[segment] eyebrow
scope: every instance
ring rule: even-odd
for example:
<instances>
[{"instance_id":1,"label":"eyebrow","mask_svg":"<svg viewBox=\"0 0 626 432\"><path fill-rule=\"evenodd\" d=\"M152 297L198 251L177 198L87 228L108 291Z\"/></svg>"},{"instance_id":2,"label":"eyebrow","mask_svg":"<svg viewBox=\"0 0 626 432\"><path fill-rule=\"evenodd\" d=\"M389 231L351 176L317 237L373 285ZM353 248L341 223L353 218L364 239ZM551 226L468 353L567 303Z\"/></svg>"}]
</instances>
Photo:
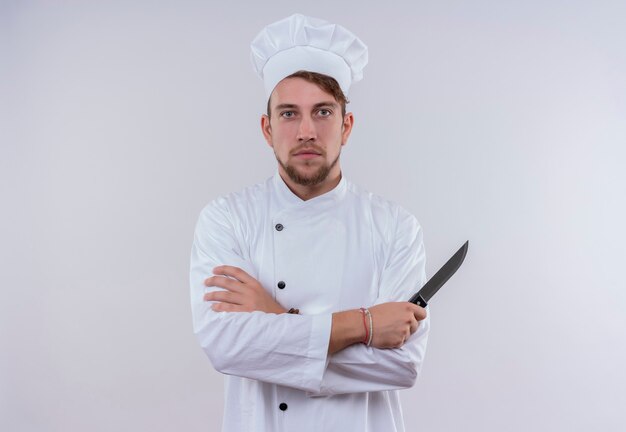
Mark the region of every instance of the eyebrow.
<instances>
[{"instance_id":1,"label":"eyebrow","mask_svg":"<svg viewBox=\"0 0 626 432\"><path fill-rule=\"evenodd\" d=\"M324 101L318 103L313 106L314 109L322 107L328 107L337 108L338 104L334 102L330 101ZM294 104L284 103L276 106L275 106L274 110L289 109L297 109L298 105Z\"/></svg>"}]
</instances>

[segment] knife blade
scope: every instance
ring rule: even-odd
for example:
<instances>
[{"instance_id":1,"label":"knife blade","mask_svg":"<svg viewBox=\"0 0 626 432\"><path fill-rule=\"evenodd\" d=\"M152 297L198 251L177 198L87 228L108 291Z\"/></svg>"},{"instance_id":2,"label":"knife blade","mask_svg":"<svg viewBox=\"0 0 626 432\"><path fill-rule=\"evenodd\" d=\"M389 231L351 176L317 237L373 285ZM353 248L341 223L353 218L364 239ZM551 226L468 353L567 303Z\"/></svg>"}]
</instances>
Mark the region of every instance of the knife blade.
<instances>
[{"instance_id":1,"label":"knife blade","mask_svg":"<svg viewBox=\"0 0 626 432\"><path fill-rule=\"evenodd\" d=\"M467 253L469 240L463 244L463 245L435 274L420 290L409 299L410 302L422 307L425 307L434 295L449 279L458 269L463 262Z\"/></svg>"}]
</instances>

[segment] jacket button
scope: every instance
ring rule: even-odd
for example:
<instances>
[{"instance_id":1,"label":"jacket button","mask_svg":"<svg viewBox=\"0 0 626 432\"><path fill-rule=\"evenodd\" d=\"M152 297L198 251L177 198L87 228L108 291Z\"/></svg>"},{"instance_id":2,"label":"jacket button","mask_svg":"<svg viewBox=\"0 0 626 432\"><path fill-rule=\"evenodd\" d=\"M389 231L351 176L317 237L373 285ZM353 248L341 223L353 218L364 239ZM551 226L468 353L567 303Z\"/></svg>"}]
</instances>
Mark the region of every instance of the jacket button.
<instances>
[{"instance_id":1,"label":"jacket button","mask_svg":"<svg viewBox=\"0 0 626 432\"><path fill-rule=\"evenodd\" d=\"M276 224L275 227L275 229L278 231L282 231L284 227L283 226L283 225L279 223L280 224Z\"/></svg>"},{"instance_id":2,"label":"jacket button","mask_svg":"<svg viewBox=\"0 0 626 432\"><path fill-rule=\"evenodd\" d=\"M284 281L279 281L277 285L279 289L284 289L286 285Z\"/></svg>"},{"instance_id":3,"label":"jacket button","mask_svg":"<svg viewBox=\"0 0 626 432\"><path fill-rule=\"evenodd\" d=\"M279 408L282 411L286 411L288 407L288 405L287 404L283 402L284 403L280 403Z\"/></svg>"}]
</instances>

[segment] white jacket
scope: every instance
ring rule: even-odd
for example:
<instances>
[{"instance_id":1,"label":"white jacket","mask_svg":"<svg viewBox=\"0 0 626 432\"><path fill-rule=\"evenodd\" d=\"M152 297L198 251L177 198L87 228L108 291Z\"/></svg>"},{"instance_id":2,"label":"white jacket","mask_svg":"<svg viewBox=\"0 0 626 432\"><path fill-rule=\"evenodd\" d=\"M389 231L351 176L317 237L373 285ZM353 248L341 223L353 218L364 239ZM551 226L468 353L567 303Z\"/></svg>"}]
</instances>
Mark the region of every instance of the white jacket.
<instances>
[{"instance_id":1,"label":"white jacket","mask_svg":"<svg viewBox=\"0 0 626 432\"><path fill-rule=\"evenodd\" d=\"M197 224L191 256L191 298L194 332L215 369L226 375L226 395L223 428L224 432L285 431L371 431L380 432L405 431L397 389L413 387L424 358L430 318L421 322L418 330L400 349L375 349L358 343L332 355L327 355L333 312L370 306L390 301L406 301L425 281L425 256L421 229L415 217L397 205L362 190L343 178L334 190L305 202L294 195L277 173L265 182L215 200L203 209ZM216 288L206 288L203 283L217 265L230 265L242 268L261 283L284 308L299 308L301 315L285 314L214 312L203 298L204 293Z\"/></svg>"}]
</instances>

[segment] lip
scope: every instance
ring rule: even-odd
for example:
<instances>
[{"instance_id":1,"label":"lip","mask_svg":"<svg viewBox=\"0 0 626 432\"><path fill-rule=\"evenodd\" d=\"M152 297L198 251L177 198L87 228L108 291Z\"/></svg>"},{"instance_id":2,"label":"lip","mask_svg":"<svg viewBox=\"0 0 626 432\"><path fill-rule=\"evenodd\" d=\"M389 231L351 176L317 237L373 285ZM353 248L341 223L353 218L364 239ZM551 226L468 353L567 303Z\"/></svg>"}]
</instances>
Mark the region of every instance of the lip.
<instances>
[{"instance_id":1,"label":"lip","mask_svg":"<svg viewBox=\"0 0 626 432\"><path fill-rule=\"evenodd\" d=\"M321 156L321 152L308 148L310 149L302 149L295 153L294 154L295 157L304 158L304 159L308 159L316 157Z\"/></svg>"},{"instance_id":2,"label":"lip","mask_svg":"<svg viewBox=\"0 0 626 432\"><path fill-rule=\"evenodd\" d=\"M294 154L295 157L305 159L310 159L321 156L321 154L312 152L302 152Z\"/></svg>"}]
</instances>

